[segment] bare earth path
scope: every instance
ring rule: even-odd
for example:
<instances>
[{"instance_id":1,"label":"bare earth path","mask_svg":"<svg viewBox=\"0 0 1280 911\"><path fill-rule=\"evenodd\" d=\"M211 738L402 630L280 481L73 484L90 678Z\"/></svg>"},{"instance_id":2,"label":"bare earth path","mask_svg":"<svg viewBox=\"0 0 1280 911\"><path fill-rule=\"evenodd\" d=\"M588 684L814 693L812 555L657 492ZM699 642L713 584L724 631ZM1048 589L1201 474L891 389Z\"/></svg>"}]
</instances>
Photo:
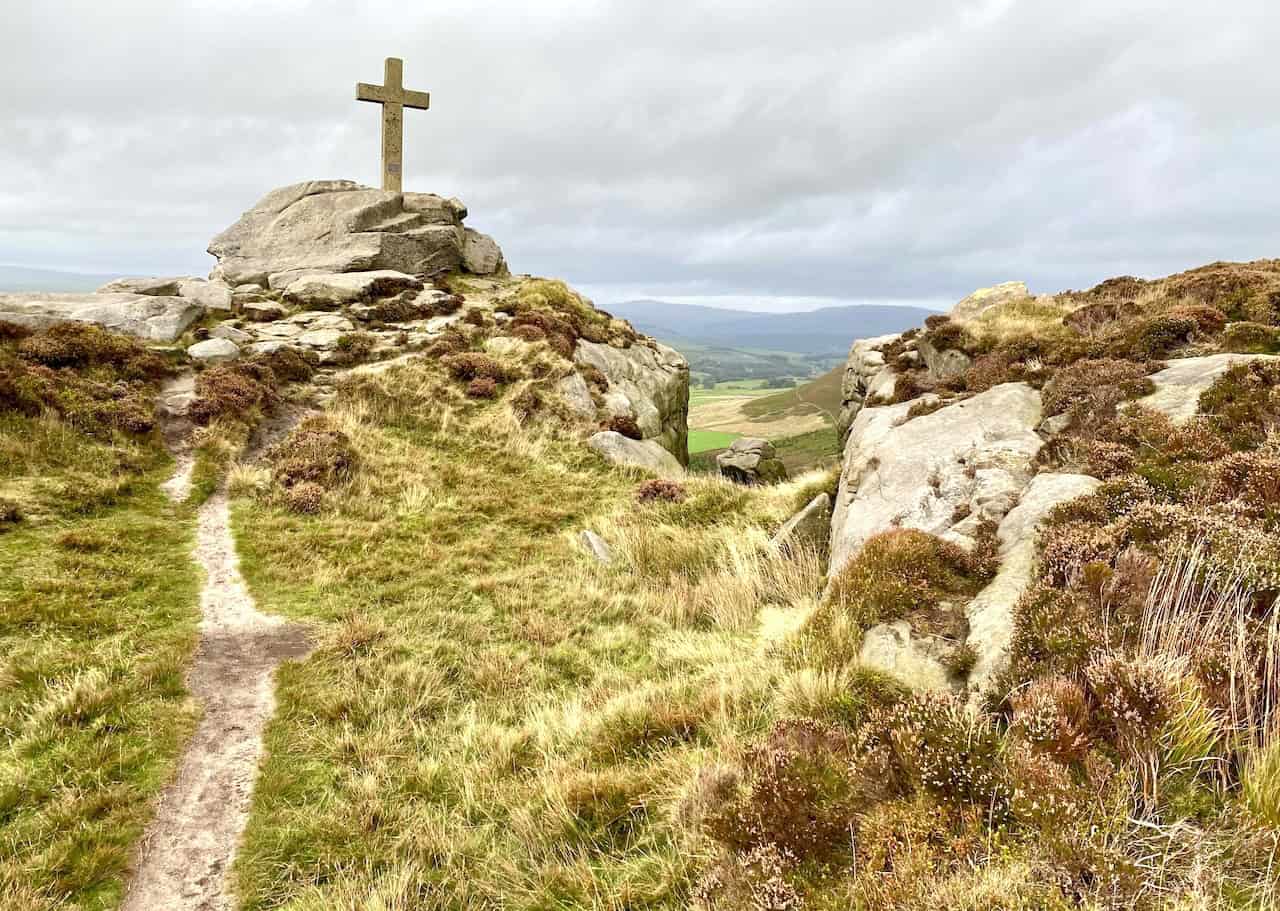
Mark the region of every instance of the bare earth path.
<instances>
[{"instance_id":1,"label":"bare earth path","mask_svg":"<svg viewBox=\"0 0 1280 911\"><path fill-rule=\"evenodd\" d=\"M122 911L228 911L235 906L226 876L247 820L251 793L263 750L262 733L275 708L273 674L281 661L304 656L310 649L304 629L258 611L242 579L229 522L229 506L226 492L220 489L199 509L194 557L206 574L201 600L200 642L188 683L205 712L186 750L176 779L167 789L141 845L134 874L125 897ZM190 455L177 450L178 470L166 490L178 499L189 489Z\"/></svg>"}]
</instances>

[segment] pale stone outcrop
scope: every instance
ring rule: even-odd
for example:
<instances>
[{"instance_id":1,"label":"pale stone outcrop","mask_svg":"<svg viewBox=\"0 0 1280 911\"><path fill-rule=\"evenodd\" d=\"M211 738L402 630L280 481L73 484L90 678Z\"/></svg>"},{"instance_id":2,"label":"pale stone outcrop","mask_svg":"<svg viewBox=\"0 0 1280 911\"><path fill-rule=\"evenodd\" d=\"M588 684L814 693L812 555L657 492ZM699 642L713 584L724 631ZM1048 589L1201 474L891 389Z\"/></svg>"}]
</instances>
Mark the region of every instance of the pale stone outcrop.
<instances>
[{"instance_id":1,"label":"pale stone outcrop","mask_svg":"<svg viewBox=\"0 0 1280 911\"><path fill-rule=\"evenodd\" d=\"M587 442L587 446L614 465L640 469L668 479L678 479L685 475L684 468L668 450L652 439L634 440L613 431L602 431L592 435Z\"/></svg>"},{"instance_id":2,"label":"pale stone outcrop","mask_svg":"<svg viewBox=\"0 0 1280 911\"><path fill-rule=\"evenodd\" d=\"M469 228L465 228L462 252L462 266L466 271L480 275L503 274L508 270L500 247L492 237Z\"/></svg>"},{"instance_id":3,"label":"pale stone outcrop","mask_svg":"<svg viewBox=\"0 0 1280 911\"><path fill-rule=\"evenodd\" d=\"M865 667L885 673L918 690L954 690L957 686L942 659L955 648L953 643L940 637L926 635L916 637L908 620L876 625L865 631L859 653L859 663Z\"/></svg>"},{"instance_id":4,"label":"pale stone outcrop","mask_svg":"<svg viewBox=\"0 0 1280 911\"><path fill-rule=\"evenodd\" d=\"M422 290L423 282L413 276L392 269L341 273L316 273L299 278L284 288L284 298L287 303L314 308L333 308L395 295L407 290Z\"/></svg>"},{"instance_id":5,"label":"pale stone outcrop","mask_svg":"<svg viewBox=\"0 0 1280 911\"><path fill-rule=\"evenodd\" d=\"M1172 360L1167 368L1149 376L1156 388L1152 394L1138 400L1138 404L1160 412L1177 422L1187 421L1197 413L1200 395L1207 389L1234 364L1259 360L1280 360L1280 356L1271 355L1229 353Z\"/></svg>"},{"instance_id":6,"label":"pale stone outcrop","mask_svg":"<svg viewBox=\"0 0 1280 911\"><path fill-rule=\"evenodd\" d=\"M949 315L954 321L964 322L978 317L987 310L999 305L1024 300L1029 301L1034 299L1025 283L1020 281L1011 281L987 288L979 289L963 299L952 308Z\"/></svg>"},{"instance_id":7,"label":"pale stone outcrop","mask_svg":"<svg viewBox=\"0 0 1280 911\"><path fill-rule=\"evenodd\" d=\"M877 349L900 338L898 333L856 340L851 347L842 381L842 407L836 422L837 432L843 439L859 412L867 402L893 396L896 379L894 371L886 366L883 354Z\"/></svg>"},{"instance_id":8,"label":"pale stone outcrop","mask_svg":"<svg viewBox=\"0 0 1280 911\"><path fill-rule=\"evenodd\" d=\"M219 260L214 276L234 285L253 283L281 289L306 273L366 271L388 269L414 275L443 273L463 266L465 205L433 194L378 190L345 180L324 180L296 184L271 191L235 223L212 240L208 249Z\"/></svg>"},{"instance_id":9,"label":"pale stone outcrop","mask_svg":"<svg viewBox=\"0 0 1280 911\"><path fill-rule=\"evenodd\" d=\"M1047 473L1036 476L1022 493L1020 501L1002 520L997 531L998 553L1000 564L997 576L965 607L970 630L966 641L975 651L977 659L969 675L969 689L982 692L1007 663L1009 646L1012 641L1015 605L1035 580L1038 535L1041 524L1054 507L1093 491L1101 482L1087 475L1063 473Z\"/></svg>"},{"instance_id":10,"label":"pale stone outcrop","mask_svg":"<svg viewBox=\"0 0 1280 911\"><path fill-rule=\"evenodd\" d=\"M773 550L783 552L799 547L817 548L826 546L831 516L831 496L825 492L816 496L803 508L784 523L770 540L769 547Z\"/></svg>"},{"instance_id":11,"label":"pale stone outcrop","mask_svg":"<svg viewBox=\"0 0 1280 911\"><path fill-rule=\"evenodd\" d=\"M233 294L231 288L223 282L198 279L186 279L179 283L178 295L202 306L209 310L222 311L231 311L233 307Z\"/></svg>"},{"instance_id":12,"label":"pale stone outcrop","mask_svg":"<svg viewBox=\"0 0 1280 911\"><path fill-rule=\"evenodd\" d=\"M154 296L178 296L180 285L189 278L180 277L124 277L108 282L97 289L97 293L124 293Z\"/></svg>"},{"instance_id":13,"label":"pale stone outcrop","mask_svg":"<svg viewBox=\"0 0 1280 911\"><path fill-rule=\"evenodd\" d=\"M210 330L210 336L214 338L220 338L225 339L239 345L244 345L254 341L255 336L249 332L226 323L222 323Z\"/></svg>"},{"instance_id":14,"label":"pale stone outcrop","mask_svg":"<svg viewBox=\"0 0 1280 911\"><path fill-rule=\"evenodd\" d=\"M597 409L587 382L576 370L557 381L556 390L575 416L588 421L595 420L597 413Z\"/></svg>"},{"instance_id":15,"label":"pale stone outcrop","mask_svg":"<svg viewBox=\"0 0 1280 911\"><path fill-rule=\"evenodd\" d=\"M912 403L863 409L855 419L846 443L839 491L832 522L830 574L837 574L871 536L896 527L916 528L939 536L949 532L963 544L984 520L1000 521L1031 477L1033 460L1044 443L1035 430L1042 418L1040 393L1023 383L1001 385L926 415L903 422Z\"/></svg>"},{"instance_id":16,"label":"pale stone outcrop","mask_svg":"<svg viewBox=\"0 0 1280 911\"><path fill-rule=\"evenodd\" d=\"M37 329L65 321L96 323L110 330L152 342L173 342L204 314L204 307L179 297L116 293L70 294L25 293L21 294L0 294L0 319Z\"/></svg>"},{"instance_id":17,"label":"pale stone outcrop","mask_svg":"<svg viewBox=\"0 0 1280 911\"><path fill-rule=\"evenodd\" d=\"M207 364L225 363L237 359L240 354L240 349L235 343L227 339L219 337L214 337L196 343L187 348L187 355L194 360Z\"/></svg>"},{"instance_id":18,"label":"pale stone outcrop","mask_svg":"<svg viewBox=\"0 0 1280 911\"><path fill-rule=\"evenodd\" d=\"M738 483L753 485L776 483L786 479L787 471L782 462L776 458L776 449L770 441L759 438L740 438L733 441L727 449L716 456L718 471L725 477Z\"/></svg>"},{"instance_id":19,"label":"pale stone outcrop","mask_svg":"<svg viewBox=\"0 0 1280 911\"><path fill-rule=\"evenodd\" d=\"M605 396L605 410L610 414L622 414L634 418L646 440L655 440L683 465L687 463L687 425L689 382L689 364L677 351L659 343L650 341L621 348L579 339L573 358L575 365L596 367L608 380L609 388Z\"/></svg>"},{"instance_id":20,"label":"pale stone outcrop","mask_svg":"<svg viewBox=\"0 0 1280 911\"><path fill-rule=\"evenodd\" d=\"M934 382L943 383L964 375L972 364L972 359L962 351L955 349L940 349L928 341L927 336L923 336L916 342L916 348L928 371L929 376Z\"/></svg>"}]
</instances>

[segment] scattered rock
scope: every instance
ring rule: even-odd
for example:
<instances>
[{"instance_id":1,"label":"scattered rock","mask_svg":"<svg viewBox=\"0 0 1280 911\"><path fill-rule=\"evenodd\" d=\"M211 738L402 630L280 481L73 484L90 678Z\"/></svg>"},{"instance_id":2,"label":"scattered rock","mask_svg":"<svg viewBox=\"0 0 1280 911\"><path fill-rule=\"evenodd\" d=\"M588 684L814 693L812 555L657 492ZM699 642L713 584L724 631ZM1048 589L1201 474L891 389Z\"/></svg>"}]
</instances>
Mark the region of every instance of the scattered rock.
<instances>
[{"instance_id":1,"label":"scattered rock","mask_svg":"<svg viewBox=\"0 0 1280 911\"><path fill-rule=\"evenodd\" d=\"M221 323L210 330L210 336L213 338L225 339L238 345L242 345L250 343L254 340L254 336L248 332L225 323Z\"/></svg>"},{"instance_id":2,"label":"scattered rock","mask_svg":"<svg viewBox=\"0 0 1280 911\"><path fill-rule=\"evenodd\" d=\"M1020 281L1010 281L992 287L979 289L956 304L949 313L950 317L957 322L965 322L976 318L991 307L1020 300L1034 300L1025 283Z\"/></svg>"},{"instance_id":3,"label":"scattered rock","mask_svg":"<svg viewBox=\"0 0 1280 911\"><path fill-rule=\"evenodd\" d=\"M180 283L178 291L179 296L192 301L210 310L229 311L233 310L233 295L230 287L221 282L192 279L187 279Z\"/></svg>"},{"instance_id":4,"label":"scattered rock","mask_svg":"<svg viewBox=\"0 0 1280 911\"><path fill-rule=\"evenodd\" d=\"M204 314L203 308L192 302L178 297L145 295L126 293L63 294L53 293L27 293L23 294L0 294L0 319L37 329L65 321L91 322L111 330L153 342L173 342Z\"/></svg>"},{"instance_id":5,"label":"scattered rock","mask_svg":"<svg viewBox=\"0 0 1280 911\"><path fill-rule=\"evenodd\" d=\"M831 499L828 493L820 493L802 509L784 523L768 544L771 549L784 552L797 547L825 548L829 534L831 514Z\"/></svg>"},{"instance_id":6,"label":"scattered rock","mask_svg":"<svg viewBox=\"0 0 1280 911\"><path fill-rule=\"evenodd\" d=\"M389 269L412 275L436 274L458 268L462 264L464 207L460 202L431 194L384 191L346 180L326 180L296 184L271 191L233 225L212 240L208 249L219 261L214 273L231 284L256 283L275 289L285 287L306 273L335 273Z\"/></svg>"},{"instance_id":7,"label":"scattered rock","mask_svg":"<svg viewBox=\"0 0 1280 911\"><path fill-rule=\"evenodd\" d=\"M588 446L612 464L645 470L665 478L676 479L684 477L686 471L675 456L653 439L633 440L614 431L602 431L594 434L587 441Z\"/></svg>"},{"instance_id":8,"label":"scattered rock","mask_svg":"<svg viewBox=\"0 0 1280 911\"><path fill-rule=\"evenodd\" d=\"M287 303L312 309L333 309L341 306L395 295L407 290L422 290L423 282L411 275L392 270L312 274L298 279L287 286L284 291L284 298Z\"/></svg>"},{"instance_id":9,"label":"scattered rock","mask_svg":"<svg viewBox=\"0 0 1280 911\"><path fill-rule=\"evenodd\" d=\"M1014 606L1035 580L1038 532L1041 524L1052 509L1062 503L1092 492L1101 482L1087 475L1047 473L1037 475L1026 488L1019 503L1001 521L997 534L1000 564L997 575L973 600L966 609L969 626L967 642L975 651L977 659L969 676L969 688L976 692L982 691L1005 666L1013 633Z\"/></svg>"},{"instance_id":10,"label":"scattered rock","mask_svg":"<svg viewBox=\"0 0 1280 911\"><path fill-rule=\"evenodd\" d=\"M179 290L181 283L189 279L183 277L125 277L108 282L97 289L97 293L107 294L112 293L125 293L152 296L179 296Z\"/></svg>"},{"instance_id":11,"label":"scattered rock","mask_svg":"<svg viewBox=\"0 0 1280 911\"><path fill-rule=\"evenodd\" d=\"M504 274L507 268L501 249L493 238L470 228L465 228L462 256L462 265L465 270L474 274L483 275Z\"/></svg>"},{"instance_id":12,"label":"scattered rock","mask_svg":"<svg viewBox=\"0 0 1280 911\"><path fill-rule=\"evenodd\" d=\"M579 535L579 541L586 551L600 563L608 566L612 561L612 551L608 544L598 534L590 530L582 530Z\"/></svg>"},{"instance_id":13,"label":"scattered rock","mask_svg":"<svg viewBox=\"0 0 1280 911\"><path fill-rule=\"evenodd\" d=\"M253 322L268 322L283 319L287 312L283 306L273 301L267 300L247 301L239 305L241 313L245 320Z\"/></svg>"},{"instance_id":14,"label":"scattered rock","mask_svg":"<svg viewBox=\"0 0 1280 911\"><path fill-rule=\"evenodd\" d=\"M767 440L756 438L740 438L732 443L729 448L717 455L716 462L721 474L738 483L754 485L776 483L787 479L787 472L783 463L777 459L774 445Z\"/></svg>"},{"instance_id":15,"label":"scattered rock","mask_svg":"<svg viewBox=\"0 0 1280 911\"><path fill-rule=\"evenodd\" d=\"M942 660L953 649L953 643L939 637L931 636L916 637L909 622L903 619L892 623L880 624L865 631L859 654L859 662L866 667L886 673L918 690L953 690L958 687Z\"/></svg>"},{"instance_id":16,"label":"scattered rock","mask_svg":"<svg viewBox=\"0 0 1280 911\"><path fill-rule=\"evenodd\" d=\"M214 364L227 362L237 359L240 354L240 348L233 342L225 338L213 337L196 343L187 348L187 354L194 360L207 364Z\"/></svg>"},{"instance_id":17,"label":"scattered rock","mask_svg":"<svg viewBox=\"0 0 1280 911\"><path fill-rule=\"evenodd\" d=\"M1035 430L1042 418L1040 394L1025 384L1002 384L978 395L900 424L912 403L862 409L855 419L846 444L840 486L832 522L830 574L837 574L871 536L895 527L915 528L940 536L958 526L955 537L969 536L982 520L1000 520L1032 475L1032 461L1044 443Z\"/></svg>"},{"instance_id":18,"label":"scattered rock","mask_svg":"<svg viewBox=\"0 0 1280 911\"><path fill-rule=\"evenodd\" d=\"M579 339L574 355L575 365L596 367L610 384L605 406L610 415L633 416L645 439L654 439L683 465L687 463L687 428L689 373L687 361L673 349L655 342L633 345L624 349Z\"/></svg>"},{"instance_id":19,"label":"scattered rock","mask_svg":"<svg viewBox=\"0 0 1280 911\"><path fill-rule=\"evenodd\" d=\"M1169 362L1169 366L1150 376L1156 390L1150 395L1138 400L1138 404L1159 411L1177 422L1187 421L1197 413L1200 395L1234 364L1259 360L1278 360L1280 356L1269 355L1228 353L1181 359Z\"/></svg>"}]
</instances>

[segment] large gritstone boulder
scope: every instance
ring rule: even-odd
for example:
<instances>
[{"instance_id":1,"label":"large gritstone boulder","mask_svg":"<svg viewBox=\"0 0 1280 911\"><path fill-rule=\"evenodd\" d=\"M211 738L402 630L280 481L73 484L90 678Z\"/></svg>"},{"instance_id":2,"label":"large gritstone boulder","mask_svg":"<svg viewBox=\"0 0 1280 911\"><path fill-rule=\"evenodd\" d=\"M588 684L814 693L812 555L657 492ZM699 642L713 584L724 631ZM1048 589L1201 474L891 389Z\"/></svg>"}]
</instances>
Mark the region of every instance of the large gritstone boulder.
<instances>
[{"instance_id":1,"label":"large gritstone boulder","mask_svg":"<svg viewBox=\"0 0 1280 911\"><path fill-rule=\"evenodd\" d=\"M783 463L777 459L774 445L767 440L756 438L741 438L733 442L729 448L716 456L718 469L723 476L738 483L753 485L775 483L786 480L787 472Z\"/></svg>"},{"instance_id":2,"label":"large gritstone boulder","mask_svg":"<svg viewBox=\"0 0 1280 911\"><path fill-rule=\"evenodd\" d=\"M38 293L0 294L0 319L37 329L65 321L88 322L147 341L165 343L174 341L205 313L204 308L191 300L173 296L158 296L129 293L60 294Z\"/></svg>"},{"instance_id":3,"label":"large gritstone boulder","mask_svg":"<svg viewBox=\"0 0 1280 911\"><path fill-rule=\"evenodd\" d=\"M604 397L605 417L628 417L634 419L645 440L655 440L683 465L687 463L689 369L687 361L675 350L656 342L634 344L626 349L580 339L573 355L575 366L599 370L609 385Z\"/></svg>"},{"instance_id":4,"label":"large gritstone boulder","mask_svg":"<svg viewBox=\"0 0 1280 911\"><path fill-rule=\"evenodd\" d=\"M432 194L384 191L342 179L301 183L271 191L235 223L212 240L207 251L219 259L213 275L232 286L250 282L280 290L305 274L392 270L416 276L442 273L464 267L499 271L506 266L491 239L471 238L471 249L463 220L468 212L461 202Z\"/></svg>"}]
</instances>

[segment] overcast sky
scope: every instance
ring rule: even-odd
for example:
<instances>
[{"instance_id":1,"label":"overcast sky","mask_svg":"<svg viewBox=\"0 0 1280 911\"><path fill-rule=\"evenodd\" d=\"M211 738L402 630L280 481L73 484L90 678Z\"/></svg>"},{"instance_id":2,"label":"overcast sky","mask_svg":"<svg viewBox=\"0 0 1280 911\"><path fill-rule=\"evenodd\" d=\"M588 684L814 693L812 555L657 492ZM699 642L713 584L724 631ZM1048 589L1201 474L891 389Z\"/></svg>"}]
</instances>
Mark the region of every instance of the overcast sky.
<instances>
[{"instance_id":1,"label":"overcast sky","mask_svg":"<svg viewBox=\"0 0 1280 911\"><path fill-rule=\"evenodd\" d=\"M0 262L94 272L205 273L207 241L272 187L328 176L379 181L379 108L353 100L355 81L380 82L385 55L404 57L406 87L432 92L431 111L406 111L405 188L459 196L471 208L468 223L497 237L515 270L563 277L606 303L635 295L778 309L848 301L952 302L977 286L1024 278L1036 292L1088 286L1114 274L1158 275L1214 260L1280 257L1280 4L1273 0L1023 0L787 0L783 2L464 0L405 2L4 0L0 50Z\"/></svg>"}]
</instances>

